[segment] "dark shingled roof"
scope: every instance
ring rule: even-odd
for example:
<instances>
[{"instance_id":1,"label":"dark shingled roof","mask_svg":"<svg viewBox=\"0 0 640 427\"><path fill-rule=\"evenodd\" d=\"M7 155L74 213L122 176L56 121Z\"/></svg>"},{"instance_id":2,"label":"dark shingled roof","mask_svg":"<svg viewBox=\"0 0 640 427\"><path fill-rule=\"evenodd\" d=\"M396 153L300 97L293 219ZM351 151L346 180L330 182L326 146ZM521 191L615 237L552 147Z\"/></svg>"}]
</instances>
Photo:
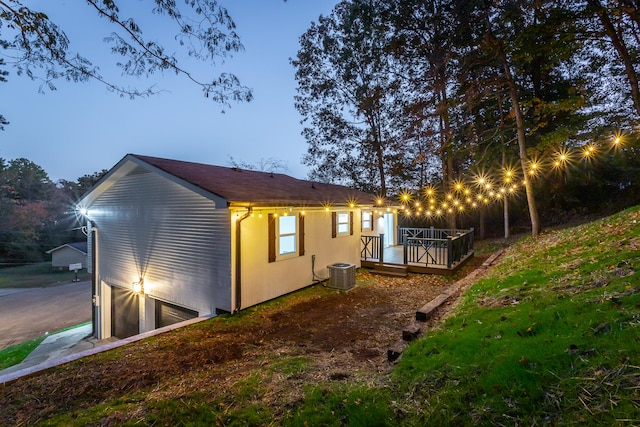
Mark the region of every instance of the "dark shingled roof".
<instances>
[{"instance_id":1,"label":"dark shingled roof","mask_svg":"<svg viewBox=\"0 0 640 427\"><path fill-rule=\"evenodd\" d=\"M136 158L200 188L225 199L232 205L273 206L291 205L303 206L345 205L351 202L361 205L373 205L376 197L370 194L339 185L321 183L297 179L284 174L254 171L244 169L223 167L189 162L138 155L131 155Z\"/></svg>"}]
</instances>

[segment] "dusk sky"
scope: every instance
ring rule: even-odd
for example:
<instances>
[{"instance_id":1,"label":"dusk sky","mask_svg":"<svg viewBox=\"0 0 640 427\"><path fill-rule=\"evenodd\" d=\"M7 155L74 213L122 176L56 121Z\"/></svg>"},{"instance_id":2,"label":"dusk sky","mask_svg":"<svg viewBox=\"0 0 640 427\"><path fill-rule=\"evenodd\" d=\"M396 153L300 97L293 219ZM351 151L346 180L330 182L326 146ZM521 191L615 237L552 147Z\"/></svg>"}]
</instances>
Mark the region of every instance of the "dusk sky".
<instances>
[{"instance_id":1,"label":"dusk sky","mask_svg":"<svg viewBox=\"0 0 640 427\"><path fill-rule=\"evenodd\" d=\"M155 75L142 79L120 77L120 70L113 66L120 58L110 54L109 45L102 41L114 29L82 1L71 1L32 0L25 3L31 8L44 12L65 31L71 42L70 50L81 54L100 66L102 74L122 85L144 88L152 84L165 92L146 99L121 98L96 82L75 84L62 81L55 82L58 90L38 94L39 82L18 75L9 67L8 83L0 83L0 97L4 100L0 112L10 123L0 134L0 158L7 160L24 157L40 165L54 182L60 179L75 180L81 176L110 168L128 153L170 158L226 166L230 166L229 155L237 161L256 164L262 159L275 158L286 163L289 175L305 179L308 170L300 161L308 146L301 134L300 116L294 107L295 86L294 69L288 61L298 52L298 39L319 16L329 14L337 0L221 0L235 22L245 50L218 66L197 63L186 66L204 79L224 71L236 74L244 85L253 88L255 100L247 104L233 104L222 113L223 107L204 97L199 87L172 73ZM160 24L138 20L148 39L171 36ZM133 7L150 10L152 1L137 1Z\"/></svg>"}]
</instances>

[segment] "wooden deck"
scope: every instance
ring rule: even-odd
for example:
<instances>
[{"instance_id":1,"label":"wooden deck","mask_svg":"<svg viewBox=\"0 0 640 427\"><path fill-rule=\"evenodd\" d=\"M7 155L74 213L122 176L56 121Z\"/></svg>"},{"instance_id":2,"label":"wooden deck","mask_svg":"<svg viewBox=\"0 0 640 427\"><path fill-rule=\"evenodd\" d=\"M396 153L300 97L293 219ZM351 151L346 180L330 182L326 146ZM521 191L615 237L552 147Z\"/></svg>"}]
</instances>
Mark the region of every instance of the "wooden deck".
<instances>
[{"instance_id":1,"label":"wooden deck","mask_svg":"<svg viewBox=\"0 0 640 427\"><path fill-rule=\"evenodd\" d=\"M375 236L362 236L361 263L362 267L369 268L380 271L383 265L392 270L394 266L405 267L404 271L416 273L439 274L447 274L454 271L461 266L474 255L473 244L473 229L469 230L401 229L406 237L405 244L382 248L383 239Z\"/></svg>"}]
</instances>

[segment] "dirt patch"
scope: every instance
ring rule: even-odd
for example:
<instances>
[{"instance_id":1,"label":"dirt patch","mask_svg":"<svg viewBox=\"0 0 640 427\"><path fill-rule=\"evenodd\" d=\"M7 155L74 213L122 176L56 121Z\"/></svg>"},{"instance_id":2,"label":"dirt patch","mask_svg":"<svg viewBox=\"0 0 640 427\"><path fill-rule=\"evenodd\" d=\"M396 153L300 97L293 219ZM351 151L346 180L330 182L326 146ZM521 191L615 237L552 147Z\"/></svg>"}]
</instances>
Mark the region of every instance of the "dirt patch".
<instances>
[{"instance_id":1,"label":"dirt patch","mask_svg":"<svg viewBox=\"0 0 640 427\"><path fill-rule=\"evenodd\" d=\"M365 270L358 271L356 288L347 292L316 286L227 318L221 317L77 361L0 387L0 399L3 403L0 418L0 425L31 424L60 411L70 413L127 396L142 396L135 411L114 415L102 421L106 424L116 424L142 418L147 410L146 402L193 393L207 393L211 399L222 399L225 392L253 372L275 372L278 361L299 358L305 362L305 369L289 373L270 374L261 402L281 407L302 398L305 385L321 381L364 381L368 383L384 382L390 366L386 359L387 348L402 337L402 329L414 319L416 310L440 294L459 279L479 267L487 257L475 257L453 277L425 275L411 275L407 278L392 278L373 275Z\"/></svg>"}]
</instances>

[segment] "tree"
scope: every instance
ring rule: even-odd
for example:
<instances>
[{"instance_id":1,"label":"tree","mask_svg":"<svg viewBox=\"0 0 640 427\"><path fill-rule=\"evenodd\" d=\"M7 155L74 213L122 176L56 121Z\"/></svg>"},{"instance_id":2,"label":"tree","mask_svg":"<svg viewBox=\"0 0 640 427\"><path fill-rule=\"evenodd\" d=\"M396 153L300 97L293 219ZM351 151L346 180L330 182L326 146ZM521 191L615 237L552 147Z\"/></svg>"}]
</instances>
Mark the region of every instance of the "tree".
<instances>
[{"instance_id":1,"label":"tree","mask_svg":"<svg viewBox=\"0 0 640 427\"><path fill-rule=\"evenodd\" d=\"M480 63L487 67L501 71L493 83L498 92L506 91L515 125L520 167L525 177L525 188L533 236L540 232L540 222L534 187L538 157L543 153L558 149L560 144L579 130L574 118L584 104L583 81L568 71L579 47L575 25L575 16L559 0L541 3L512 0L490 4L482 1L469 3L473 9L464 16L469 16L467 27L476 29L474 48L469 52L473 62Z\"/></svg>"},{"instance_id":2,"label":"tree","mask_svg":"<svg viewBox=\"0 0 640 427\"><path fill-rule=\"evenodd\" d=\"M638 65L637 54L640 44L638 40L640 33L640 6L635 2L627 0L623 1L614 1L588 0L585 9L587 16L594 16L601 25L593 29L593 34L589 34L599 48L593 51L610 56L607 46L602 46L604 40L608 40L613 47L623 65L624 73L628 84L629 94L636 114L636 118L640 118L640 88L637 69Z\"/></svg>"},{"instance_id":3,"label":"tree","mask_svg":"<svg viewBox=\"0 0 640 427\"><path fill-rule=\"evenodd\" d=\"M384 12L385 2L370 0L356 0L340 2L328 17L321 16L300 39L301 46L296 59L291 61L296 69L297 93L295 105L303 118L304 129L303 134L310 146L302 162L311 167L310 176L315 179L351 184L361 189L386 195L391 182L403 181L404 147L401 143L396 123L398 90L395 79L395 63L386 50L389 35Z\"/></svg>"},{"instance_id":4,"label":"tree","mask_svg":"<svg viewBox=\"0 0 640 427\"><path fill-rule=\"evenodd\" d=\"M101 75L98 66L85 56L71 51L70 41L63 30L50 20L45 13L31 9L18 0L0 0L0 28L4 27L0 45L8 54L8 63L0 62L0 67L11 66L20 74L42 81L41 88L55 90L54 82L59 79L76 82L97 81L115 93L133 98L149 96L157 92L153 86L145 89L130 88L109 80ZM197 76L182 66L183 62L176 54L171 54L166 46L151 40L138 24L139 18L121 16L119 2L112 0L85 0L87 6L114 26L114 30L106 40L110 44L112 53L122 56L123 60L117 64L126 76L146 76L159 72L169 71L185 77L201 89L204 95L217 103L227 106L233 101L250 101L253 97L251 90L241 85L239 79L234 74L224 73L206 78ZM187 0L182 7L175 1L156 0L150 3L152 14L165 18L177 31L175 39L183 53L198 60L215 64L243 48L235 29L235 24L225 9L215 0ZM7 70L0 70L0 81L5 81ZM0 126L8 122L0 116Z\"/></svg>"},{"instance_id":5,"label":"tree","mask_svg":"<svg viewBox=\"0 0 640 427\"><path fill-rule=\"evenodd\" d=\"M43 252L40 243L41 233L47 224L53 217L50 207L50 203L55 187L44 170L38 165L27 159L21 158L6 162L0 159L0 257L5 262L21 262L42 260Z\"/></svg>"},{"instance_id":6,"label":"tree","mask_svg":"<svg viewBox=\"0 0 640 427\"><path fill-rule=\"evenodd\" d=\"M79 177L76 182L65 180L59 180L57 187L66 199L70 202L74 202L91 189L102 177L108 173L107 169L100 170L101 171Z\"/></svg>"},{"instance_id":7,"label":"tree","mask_svg":"<svg viewBox=\"0 0 640 427\"><path fill-rule=\"evenodd\" d=\"M232 156L228 156L229 158L229 163L235 168L239 168L243 169L260 171L267 172L277 172L284 173L288 171L288 167L285 161L274 157L262 158L254 164L246 162L235 160Z\"/></svg>"},{"instance_id":8,"label":"tree","mask_svg":"<svg viewBox=\"0 0 640 427\"><path fill-rule=\"evenodd\" d=\"M7 162L0 157L0 263L25 263L42 261L47 250L65 243L82 240L85 236L81 232L75 212L75 202L109 171L105 170L80 177L75 181L61 180L56 186L51 182L46 172L38 165L28 159L20 158Z\"/></svg>"},{"instance_id":9,"label":"tree","mask_svg":"<svg viewBox=\"0 0 640 427\"><path fill-rule=\"evenodd\" d=\"M457 170L456 159L463 156L464 150L460 145L463 139L454 137L456 131L453 121L460 107L460 103L455 97L458 91L459 59L456 44L460 43L459 36L451 38L450 34L455 25L454 2L445 0L411 1L395 1L395 35L392 48L401 65L406 97L406 106L404 111L412 122L408 130L421 130L415 137L429 139L429 155L439 159L444 193L450 193ZM456 228L455 212L448 214L448 228Z\"/></svg>"},{"instance_id":10,"label":"tree","mask_svg":"<svg viewBox=\"0 0 640 427\"><path fill-rule=\"evenodd\" d=\"M0 58L0 82L7 82L6 76L9 74L8 71L2 69L2 68L5 64L4 58ZM4 130L4 126L10 124L4 116L0 114L0 130ZM0 47L5 47L4 43L0 39Z\"/></svg>"},{"instance_id":11,"label":"tree","mask_svg":"<svg viewBox=\"0 0 640 427\"><path fill-rule=\"evenodd\" d=\"M23 201L48 200L50 199L54 185L49 178L47 174L40 166L29 160L24 158L18 158L8 162L7 166L2 169L2 174L0 178L0 182L3 190L3 196L11 199L19 203Z\"/></svg>"}]
</instances>

